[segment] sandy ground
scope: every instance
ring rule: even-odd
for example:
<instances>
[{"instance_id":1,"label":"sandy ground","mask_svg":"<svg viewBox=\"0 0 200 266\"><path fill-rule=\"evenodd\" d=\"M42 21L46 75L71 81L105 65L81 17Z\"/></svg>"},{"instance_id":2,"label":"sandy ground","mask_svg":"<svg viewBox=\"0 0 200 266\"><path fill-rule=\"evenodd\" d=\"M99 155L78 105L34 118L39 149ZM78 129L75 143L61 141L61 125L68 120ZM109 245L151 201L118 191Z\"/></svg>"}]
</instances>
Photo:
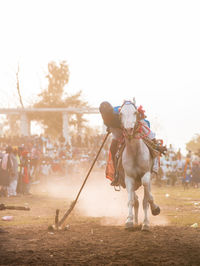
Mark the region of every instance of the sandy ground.
<instances>
[{"instance_id":1,"label":"sandy ground","mask_svg":"<svg viewBox=\"0 0 200 266\"><path fill-rule=\"evenodd\" d=\"M67 227L65 231L49 232L47 229L49 224L53 223L56 209L59 208L62 216L69 206L71 201L76 195L85 175L77 172L74 176L67 179L58 178L54 178L48 185L36 186L32 188L33 195L16 198L1 198L1 203L13 205L22 205L31 207L30 212L1 210L1 217L7 215L13 215L13 220L9 222L1 222L0 225L5 232L0 234L0 265L200 265L200 229L187 227L175 227L170 225L165 217L161 214L157 217L150 216L151 226L150 232L142 232L139 227L133 231L125 231L124 224L127 214L127 196L126 191L114 192L107 181L102 177L102 173L93 173L82 193L77 206L66 222ZM142 222L142 207L140 213L140 222ZM142 198L142 189L138 193Z\"/></svg>"}]
</instances>

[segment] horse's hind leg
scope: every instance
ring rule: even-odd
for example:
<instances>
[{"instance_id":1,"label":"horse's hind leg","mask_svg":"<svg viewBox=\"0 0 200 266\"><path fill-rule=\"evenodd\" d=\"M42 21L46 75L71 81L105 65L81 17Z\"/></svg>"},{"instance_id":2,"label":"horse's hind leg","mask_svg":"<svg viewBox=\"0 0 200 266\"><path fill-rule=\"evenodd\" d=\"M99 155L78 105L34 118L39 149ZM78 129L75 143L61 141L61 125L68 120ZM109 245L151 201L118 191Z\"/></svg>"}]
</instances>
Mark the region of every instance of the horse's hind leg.
<instances>
[{"instance_id":1,"label":"horse's hind leg","mask_svg":"<svg viewBox=\"0 0 200 266\"><path fill-rule=\"evenodd\" d=\"M139 203L136 195L134 189L134 180L131 178L127 176L126 176L125 180L127 192L128 192L128 209L129 211L127 219L125 224L127 229L129 229L133 228L134 225L138 223L138 211ZM133 207L134 205L135 214L134 216L133 212Z\"/></svg>"},{"instance_id":2,"label":"horse's hind leg","mask_svg":"<svg viewBox=\"0 0 200 266\"><path fill-rule=\"evenodd\" d=\"M153 197L151 193L151 185L150 180L151 176L150 172L147 172L142 179L142 183L144 183L143 186L144 184L144 189L146 193L148 200L148 201L150 205L151 211L153 215L158 215L160 213L160 209L159 206L154 203L154 201Z\"/></svg>"},{"instance_id":3,"label":"horse's hind leg","mask_svg":"<svg viewBox=\"0 0 200 266\"><path fill-rule=\"evenodd\" d=\"M154 203L154 201L153 197L151 193L151 183L149 183L149 187L148 192L149 190L149 194L148 198L149 196L148 202L149 202L152 214L153 215L155 216L160 214L160 210L159 206Z\"/></svg>"}]
</instances>

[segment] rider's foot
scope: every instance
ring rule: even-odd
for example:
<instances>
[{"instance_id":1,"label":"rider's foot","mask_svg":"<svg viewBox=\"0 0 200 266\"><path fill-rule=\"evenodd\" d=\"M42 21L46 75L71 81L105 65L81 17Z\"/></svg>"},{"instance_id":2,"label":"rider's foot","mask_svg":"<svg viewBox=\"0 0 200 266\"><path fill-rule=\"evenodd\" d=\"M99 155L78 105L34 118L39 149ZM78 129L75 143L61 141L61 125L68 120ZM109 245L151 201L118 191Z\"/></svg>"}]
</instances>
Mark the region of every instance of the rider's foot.
<instances>
[{"instance_id":1,"label":"rider's foot","mask_svg":"<svg viewBox=\"0 0 200 266\"><path fill-rule=\"evenodd\" d=\"M166 146L157 146L157 150L161 153L165 154L167 151L167 150Z\"/></svg>"},{"instance_id":2,"label":"rider's foot","mask_svg":"<svg viewBox=\"0 0 200 266\"><path fill-rule=\"evenodd\" d=\"M116 179L114 179L111 183L110 185L113 186L119 186L119 181Z\"/></svg>"},{"instance_id":3,"label":"rider's foot","mask_svg":"<svg viewBox=\"0 0 200 266\"><path fill-rule=\"evenodd\" d=\"M160 153L165 155L165 154L167 151L167 147L162 145L162 143L161 143L157 140L155 138L153 139L152 140L156 146L155 149L156 147L156 151L157 149Z\"/></svg>"}]
</instances>

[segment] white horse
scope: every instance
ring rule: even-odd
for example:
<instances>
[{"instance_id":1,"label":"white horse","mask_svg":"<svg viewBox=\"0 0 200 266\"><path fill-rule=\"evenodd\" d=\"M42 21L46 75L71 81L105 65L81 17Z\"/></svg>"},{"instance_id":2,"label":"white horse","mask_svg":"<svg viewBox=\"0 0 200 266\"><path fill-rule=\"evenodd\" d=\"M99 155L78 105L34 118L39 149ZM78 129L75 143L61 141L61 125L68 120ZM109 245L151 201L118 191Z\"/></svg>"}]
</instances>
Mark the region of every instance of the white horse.
<instances>
[{"instance_id":1,"label":"white horse","mask_svg":"<svg viewBox=\"0 0 200 266\"><path fill-rule=\"evenodd\" d=\"M139 203L138 198L135 191L143 184L144 190L143 206L144 214L144 220L142 226L142 230L149 230L148 208L150 204L152 214L157 216L160 212L160 208L154 202L151 192L151 171L153 160L150 153L149 149L143 141L139 134L140 129L142 125L139 118L139 114L135 105L135 99L133 102L129 101L125 101L121 108L120 114L120 118L125 138L125 148L122 155L122 162L125 173L125 181L126 187L128 194L128 205L129 213L126 222L126 228L130 229L138 224L138 213ZM134 215L132 210L134 205Z\"/></svg>"}]
</instances>

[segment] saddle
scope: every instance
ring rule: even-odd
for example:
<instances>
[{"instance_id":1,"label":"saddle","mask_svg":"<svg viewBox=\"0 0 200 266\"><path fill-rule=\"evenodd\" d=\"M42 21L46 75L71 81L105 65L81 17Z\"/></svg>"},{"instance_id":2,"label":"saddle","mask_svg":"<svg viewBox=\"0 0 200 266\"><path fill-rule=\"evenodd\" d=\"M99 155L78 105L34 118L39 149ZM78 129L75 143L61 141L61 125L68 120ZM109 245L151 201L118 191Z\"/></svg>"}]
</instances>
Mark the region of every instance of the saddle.
<instances>
[{"instance_id":1,"label":"saddle","mask_svg":"<svg viewBox=\"0 0 200 266\"><path fill-rule=\"evenodd\" d=\"M125 146L125 142L118 144L118 149L116 153L115 168L115 173L116 177L114 177L118 180L119 184L120 185L124 188L126 188L125 181L125 176L124 169L122 165L122 154L124 150Z\"/></svg>"},{"instance_id":2,"label":"saddle","mask_svg":"<svg viewBox=\"0 0 200 266\"><path fill-rule=\"evenodd\" d=\"M118 180L118 184L124 188L126 188L125 181L125 175L124 170L122 164L122 154L124 150L125 146L125 142L124 141L120 141L118 144L118 148L115 157L116 157L115 162L113 162L111 152L109 152L109 156L106 168L106 177L112 181L115 179ZM161 154L166 152L166 147L164 146L162 146L162 141L160 140L157 141L149 139L150 138L143 138L144 143L146 144L149 149L151 155L153 159L156 157L160 156ZM138 181L138 188L141 184L141 182L139 178Z\"/></svg>"},{"instance_id":3,"label":"saddle","mask_svg":"<svg viewBox=\"0 0 200 266\"><path fill-rule=\"evenodd\" d=\"M121 186L124 188L126 188L125 181L125 175L124 170L122 164L122 154L125 147L125 143L120 143L122 144L118 144L118 148L115 157L115 162L113 162L111 151L109 151L109 154L107 163L106 168L106 178L107 178L111 181L115 180L117 179L119 186Z\"/></svg>"}]
</instances>

